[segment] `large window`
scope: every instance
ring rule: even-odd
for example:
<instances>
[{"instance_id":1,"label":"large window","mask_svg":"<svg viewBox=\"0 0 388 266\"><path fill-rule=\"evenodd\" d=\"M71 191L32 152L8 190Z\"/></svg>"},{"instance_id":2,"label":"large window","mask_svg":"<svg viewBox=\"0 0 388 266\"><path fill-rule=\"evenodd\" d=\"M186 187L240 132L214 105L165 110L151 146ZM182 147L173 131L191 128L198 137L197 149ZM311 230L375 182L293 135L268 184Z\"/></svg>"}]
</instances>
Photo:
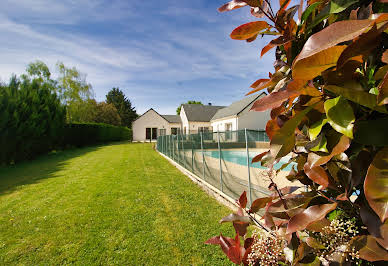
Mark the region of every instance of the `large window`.
<instances>
[{"instance_id":1,"label":"large window","mask_svg":"<svg viewBox=\"0 0 388 266\"><path fill-rule=\"evenodd\" d=\"M157 138L157 128L152 128L152 140L156 140Z\"/></svg>"},{"instance_id":2,"label":"large window","mask_svg":"<svg viewBox=\"0 0 388 266\"><path fill-rule=\"evenodd\" d=\"M157 138L157 128L146 128L146 139L149 140L156 140Z\"/></svg>"}]
</instances>

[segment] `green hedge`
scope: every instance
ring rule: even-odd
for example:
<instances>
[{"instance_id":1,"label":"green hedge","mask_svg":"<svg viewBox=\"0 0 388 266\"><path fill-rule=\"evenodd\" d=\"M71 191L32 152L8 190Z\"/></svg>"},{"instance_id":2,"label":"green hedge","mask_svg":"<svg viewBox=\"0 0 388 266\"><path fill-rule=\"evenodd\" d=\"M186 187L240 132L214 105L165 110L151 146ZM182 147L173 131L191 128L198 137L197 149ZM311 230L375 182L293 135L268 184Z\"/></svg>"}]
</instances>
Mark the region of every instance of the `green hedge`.
<instances>
[{"instance_id":1,"label":"green hedge","mask_svg":"<svg viewBox=\"0 0 388 266\"><path fill-rule=\"evenodd\" d=\"M106 124L98 123L74 123L65 125L63 142L65 147L68 146L75 146L79 147L101 143L115 141L132 140L132 132L130 128L124 127L120 127Z\"/></svg>"},{"instance_id":2,"label":"green hedge","mask_svg":"<svg viewBox=\"0 0 388 266\"><path fill-rule=\"evenodd\" d=\"M43 84L37 81L32 81L26 80L20 81L14 76L8 85L0 85L0 164L7 164L36 157L37 155L46 153L60 145L60 136L65 124L65 107L61 104L59 99L47 84Z\"/></svg>"}]
</instances>

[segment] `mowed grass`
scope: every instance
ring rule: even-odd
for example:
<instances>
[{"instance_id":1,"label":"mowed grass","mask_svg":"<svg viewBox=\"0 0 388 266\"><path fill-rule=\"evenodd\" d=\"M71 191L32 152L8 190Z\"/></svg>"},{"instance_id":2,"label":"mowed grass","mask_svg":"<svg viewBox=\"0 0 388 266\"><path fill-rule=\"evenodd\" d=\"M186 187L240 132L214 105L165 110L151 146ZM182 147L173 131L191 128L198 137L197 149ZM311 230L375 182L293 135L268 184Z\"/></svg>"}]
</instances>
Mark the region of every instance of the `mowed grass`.
<instances>
[{"instance_id":1,"label":"mowed grass","mask_svg":"<svg viewBox=\"0 0 388 266\"><path fill-rule=\"evenodd\" d=\"M221 232L232 237L232 226L216 223L220 218L230 213L227 208L219 204L200 189L152 149L151 144L136 144L122 143L104 146L71 150L45 156L33 161L18 164L14 166L0 168L0 265L50 265L67 264L90 265L230 265L219 247L204 245L204 241Z\"/></svg>"}]
</instances>

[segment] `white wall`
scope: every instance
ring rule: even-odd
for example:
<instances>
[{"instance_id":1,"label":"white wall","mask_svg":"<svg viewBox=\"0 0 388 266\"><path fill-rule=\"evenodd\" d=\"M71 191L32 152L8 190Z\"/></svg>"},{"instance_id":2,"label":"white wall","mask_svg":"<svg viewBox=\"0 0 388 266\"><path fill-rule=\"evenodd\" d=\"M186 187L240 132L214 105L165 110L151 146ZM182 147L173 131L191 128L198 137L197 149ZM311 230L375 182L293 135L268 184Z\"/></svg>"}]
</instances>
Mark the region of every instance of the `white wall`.
<instances>
[{"instance_id":1,"label":"white wall","mask_svg":"<svg viewBox=\"0 0 388 266\"><path fill-rule=\"evenodd\" d=\"M248 128L246 129L261 130L265 130L266 126L268 120L270 120L270 111L260 112L252 111L248 111L250 112L242 113L238 118L238 129L243 129Z\"/></svg>"},{"instance_id":2,"label":"white wall","mask_svg":"<svg viewBox=\"0 0 388 266\"><path fill-rule=\"evenodd\" d=\"M170 129L170 123L153 110L149 110L144 114L136 120L134 121L132 125L133 135L133 141L146 141L146 128L158 128L158 132L159 134L159 129L166 129L166 134L170 134L171 133ZM180 126L175 126L178 127Z\"/></svg>"},{"instance_id":3,"label":"white wall","mask_svg":"<svg viewBox=\"0 0 388 266\"><path fill-rule=\"evenodd\" d=\"M189 130L194 133L198 131L199 127L206 127L210 128L211 127L211 123L209 122L194 122L190 121L189 124ZM210 132L210 129L209 130ZM188 135L188 132L187 133Z\"/></svg>"},{"instance_id":4,"label":"white wall","mask_svg":"<svg viewBox=\"0 0 388 266\"><path fill-rule=\"evenodd\" d=\"M186 115L183 106L182 106L180 114L181 119L182 123L182 132L185 134L187 134L187 132L183 132L185 127L186 127L186 131L188 131L189 125L189 123Z\"/></svg>"},{"instance_id":5,"label":"white wall","mask_svg":"<svg viewBox=\"0 0 388 266\"><path fill-rule=\"evenodd\" d=\"M222 132L226 131L226 124L232 123L232 131L234 131L238 129L238 124L237 117L227 117L225 118L214 120L211 121L211 125L213 128L213 132Z\"/></svg>"}]
</instances>

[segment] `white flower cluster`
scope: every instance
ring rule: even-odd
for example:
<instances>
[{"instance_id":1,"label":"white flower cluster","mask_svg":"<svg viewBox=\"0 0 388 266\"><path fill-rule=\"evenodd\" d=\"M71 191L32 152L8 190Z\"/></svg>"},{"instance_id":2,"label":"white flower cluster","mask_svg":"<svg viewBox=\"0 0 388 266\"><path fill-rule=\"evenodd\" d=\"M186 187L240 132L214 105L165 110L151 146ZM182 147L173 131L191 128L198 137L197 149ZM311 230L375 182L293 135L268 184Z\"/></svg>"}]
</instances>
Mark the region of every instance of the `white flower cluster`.
<instances>
[{"instance_id":1,"label":"white flower cluster","mask_svg":"<svg viewBox=\"0 0 388 266\"><path fill-rule=\"evenodd\" d=\"M356 251L354 247L350 247L349 243L352 238L356 236L359 232L356 225L354 220L348 219L334 219L329 226L325 226L322 230L316 237L319 242L325 246L325 248L317 251L319 258L323 264L327 263L330 258L341 256L344 258L346 257L347 262L350 256L353 260L359 258L358 251Z\"/></svg>"},{"instance_id":2,"label":"white flower cluster","mask_svg":"<svg viewBox=\"0 0 388 266\"><path fill-rule=\"evenodd\" d=\"M279 236L273 236L264 231L260 230L255 230L252 235L254 239L253 243L251 247L251 251L248 255L247 258L249 265L271 266L278 265L279 260L284 258L284 254L283 250L287 243L286 240Z\"/></svg>"}]
</instances>

